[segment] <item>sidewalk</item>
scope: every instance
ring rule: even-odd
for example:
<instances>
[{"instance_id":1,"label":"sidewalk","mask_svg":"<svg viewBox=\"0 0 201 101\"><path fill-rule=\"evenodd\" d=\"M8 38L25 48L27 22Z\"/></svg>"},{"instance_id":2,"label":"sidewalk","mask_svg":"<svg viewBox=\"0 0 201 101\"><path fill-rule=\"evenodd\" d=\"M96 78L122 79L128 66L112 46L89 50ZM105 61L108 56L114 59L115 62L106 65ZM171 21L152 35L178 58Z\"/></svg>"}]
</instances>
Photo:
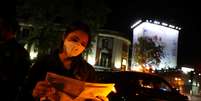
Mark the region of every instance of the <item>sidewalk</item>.
<instances>
[{"instance_id":1,"label":"sidewalk","mask_svg":"<svg viewBox=\"0 0 201 101\"><path fill-rule=\"evenodd\" d=\"M189 101L201 101L201 95L187 95L189 99Z\"/></svg>"}]
</instances>

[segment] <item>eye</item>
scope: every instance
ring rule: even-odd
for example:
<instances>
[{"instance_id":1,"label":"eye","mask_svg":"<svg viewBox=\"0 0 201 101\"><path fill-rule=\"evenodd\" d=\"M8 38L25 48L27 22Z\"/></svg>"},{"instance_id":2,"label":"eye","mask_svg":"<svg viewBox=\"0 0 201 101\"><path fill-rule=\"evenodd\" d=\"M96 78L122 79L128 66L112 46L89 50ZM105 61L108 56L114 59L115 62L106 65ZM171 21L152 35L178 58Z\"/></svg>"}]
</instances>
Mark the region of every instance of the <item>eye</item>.
<instances>
[{"instance_id":1,"label":"eye","mask_svg":"<svg viewBox=\"0 0 201 101\"><path fill-rule=\"evenodd\" d=\"M71 37L69 40L69 41L78 42L79 42L79 38L75 37Z\"/></svg>"},{"instance_id":2,"label":"eye","mask_svg":"<svg viewBox=\"0 0 201 101\"><path fill-rule=\"evenodd\" d=\"M77 42L80 40L74 39L70 40L72 41Z\"/></svg>"}]
</instances>

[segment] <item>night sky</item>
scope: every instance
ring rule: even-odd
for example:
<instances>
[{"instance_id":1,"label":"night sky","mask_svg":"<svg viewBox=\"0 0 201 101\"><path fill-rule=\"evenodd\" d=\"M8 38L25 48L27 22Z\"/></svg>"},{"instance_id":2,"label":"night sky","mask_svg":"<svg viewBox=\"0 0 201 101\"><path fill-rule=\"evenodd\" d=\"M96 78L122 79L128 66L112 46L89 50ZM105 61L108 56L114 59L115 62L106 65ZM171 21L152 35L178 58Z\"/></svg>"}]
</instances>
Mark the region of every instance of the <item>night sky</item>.
<instances>
[{"instance_id":1,"label":"night sky","mask_svg":"<svg viewBox=\"0 0 201 101\"><path fill-rule=\"evenodd\" d=\"M199 5L196 5L197 2L192 2L194 3L181 1L174 2L177 0L173 1L162 0L159 2L153 2L153 0L149 0L149 3L145 0L121 1L115 0L108 0L110 1L106 1L106 2L108 6L111 10L111 12L108 16L107 22L105 26L105 28L106 28L118 31L124 33L129 36L132 37L132 31L130 27L133 23L142 18L145 19L153 19L170 24L181 27L182 28L179 34L178 53L178 65L192 65L201 64L201 22L201 17L199 13L201 13L199 10L200 9Z\"/></svg>"},{"instance_id":2,"label":"night sky","mask_svg":"<svg viewBox=\"0 0 201 101\"><path fill-rule=\"evenodd\" d=\"M111 13L108 14L107 23L106 23L104 28L105 28L118 31L130 36L132 39L132 31L130 27L133 23L142 18L149 19L154 19L163 22L181 27L182 29L179 34L178 53L178 63L179 65L183 65L187 64L192 65L200 64L201 67L201 13L201 5L198 1L192 0L104 0L107 6L111 9ZM11 5L10 7L16 7Z\"/></svg>"}]
</instances>

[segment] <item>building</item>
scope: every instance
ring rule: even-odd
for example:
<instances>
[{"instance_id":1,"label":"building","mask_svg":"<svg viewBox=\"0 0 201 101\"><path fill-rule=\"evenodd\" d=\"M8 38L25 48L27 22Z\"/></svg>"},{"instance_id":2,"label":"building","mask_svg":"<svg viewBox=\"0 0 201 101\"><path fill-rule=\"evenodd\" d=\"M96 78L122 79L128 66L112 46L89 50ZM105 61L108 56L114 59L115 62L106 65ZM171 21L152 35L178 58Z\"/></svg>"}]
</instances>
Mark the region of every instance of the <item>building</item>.
<instances>
[{"instance_id":1,"label":"building","mask_svg":"<svg viewBox=\"0 0 201 101\"><path fill-rule=\"evenodd\" d=\"M131 43L128 37L130 37L129 36L119 32L110 30L99 30L96 35L93 41L92 42L92 51L86 56L87 61L92 65L94 65L95 69L98 71L113 71L115 70L120 71L124 71L129 70L129 62L128 64L129 58L129 48L131 44Z\"/></svg>"},{"instance_id":2,"label":"building","mask_svg":"<svg viewBox=\"0 0 201 101\"><path fill-rule=\"evenodd\" d=\"M92 37L92 47L90 47L90 52L87 53L87 56L85 53L85 58L90 64L94 66L96 70L100 71L111 71L115 70L120 71L125 71L129 69L129 51L131 43L131 42L129 39L129 35L124 35L126 34L115 31L102 29L93 34L96 36L94 37ZM27 43L26 38L30 35L32 30L33 30L32 26L27 24L21 23L20 22L21 30L20 28L21 33L20 36L18 36L21 40L26 49L27 49ZM37 49L34 44L32 44L30 50L29 49L31 59L33 60L34 59L37 57L38 53Z\"/></svg>"},{"instance_id":3,"label":"building","mask_svg":"<svg viewBox=\"0 0 201 101\"><path fill-rule=\"evenodd\" d=\"M153 20L139 20L131 26L131 29L133 29L133 40L132 45L133 43L132 49L133 47L132 54L132 58L131 69L134 70L143 70L137 68L147 67L151 68L153 70L159 70L163 69L176 68L177 64L177 51L178 39L179 31L181 28L166 23ZM139 44L140 43L139 39L141 38L145 38L146 36L147 43L144 41L141 44L144 46L151 46L150 44L148 45L146 44L151 40L153 43L154 41L154 47L162 46L163 57L160 57L160 62L158 65L155 60L154 62L149 56L158 56L158 52L156 53L150 54L146 54L140 57L145 57L146 60L142 60L145 61L143 64L138 63L135 58L135 56L138 56L136 50L139 50L135 44ZM146 51L147 53L153 51L153 47L151 50L150 48L148 49L142 48L141 52L144 54Z\"/></svg>"}]
</instances>

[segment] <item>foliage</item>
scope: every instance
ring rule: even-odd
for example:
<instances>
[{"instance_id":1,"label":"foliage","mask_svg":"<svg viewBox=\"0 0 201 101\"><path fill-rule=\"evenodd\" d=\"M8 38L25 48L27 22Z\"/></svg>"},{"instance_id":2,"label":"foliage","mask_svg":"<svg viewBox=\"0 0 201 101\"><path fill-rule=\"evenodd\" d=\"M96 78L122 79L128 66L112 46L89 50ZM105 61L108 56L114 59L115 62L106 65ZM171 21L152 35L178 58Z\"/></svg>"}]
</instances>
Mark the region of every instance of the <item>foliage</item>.
<instances>
[{"instance_id":1,"label":"foliage","mask_svg":"<svg viewBox=\"0 0 201 101\"><path fill-rule=\"evenodd\" d=\"M134 60L143 67L143 65L145 65L146 64L151 66L156 65L156 66L161 62L161 58L165 56L164 55L163 49L164 47L160 41L157 41L149 37L139 37L138 40L138 42L134 44L134 50L135 48L134 52L135 56L134 54Z\"/></svg>"},{"instance_id":2,"label":"foliage","mask_svg":"<svg viewBox=\"0 0 201 101\"><path fill-rule=\"evenodd\" d=\"M103 1L101 0L95 0L97 1L91 0L41 0L17 0L17 4L16 8L17 16L19 22L23 22L25 24L31 24L32 31L30 32L28 37L23 40L26 44L27 42L29 48L34 44L39 52L39 55L48 53L55 48L58 47L63 31L65 31L65 26L66 26L70 23L76 20L82 20L89 24L92 29L93 29L92 32L103 26L106 20L106 16L110 11L110 9L106 7Z\"/></svg>"}]
</instances>

